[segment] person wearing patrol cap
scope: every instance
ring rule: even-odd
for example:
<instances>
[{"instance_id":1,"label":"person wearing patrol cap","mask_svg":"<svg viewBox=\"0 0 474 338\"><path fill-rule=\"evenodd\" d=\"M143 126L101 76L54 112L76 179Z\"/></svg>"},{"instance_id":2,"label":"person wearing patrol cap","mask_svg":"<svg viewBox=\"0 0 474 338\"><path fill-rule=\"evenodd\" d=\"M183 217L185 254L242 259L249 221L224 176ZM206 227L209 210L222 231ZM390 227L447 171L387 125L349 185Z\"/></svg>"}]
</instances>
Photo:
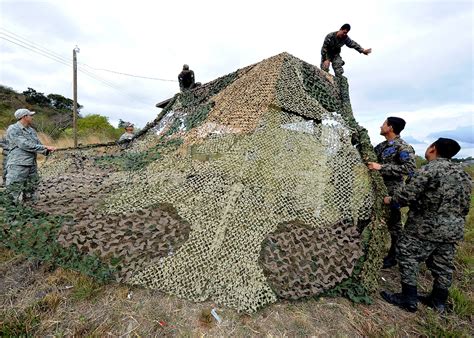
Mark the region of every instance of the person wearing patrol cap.
<instances>
[{"instance_id":1,"label":"person wearing patrol cap","mask_svg":"<svg viewBox=\"0 0 474 338\"><path fill-rule=\"evenodd\" d=\"M375 147L374 151L378 159L378 163L374 162L368 162L368 169L379 171L383 179L389 193L391 195L398 189L404 185L405 177L409 179L414 175L416 169L415 154L413 147L403 140L399 135L404 128L406 123L402 118L396 117L388 117L380 128L380 135L384 136L386 140ZM402 230L401 213L399 208L391 208L386 223L391 236L391 245L388 253L383 262L383 268L389 268L397 265L397 242Z\"/></svg>"},{"instance_id":2,"label":"person wearing patrol cap","mask_svg":"<svg viewBox=\"0 0 474 338\"><path fill-rule=\"evenodd\" d=\"M178 76L179 84L181 92L185 91L186 90L193 89L197 85L195 82L195 76L193 71L188 68L190 67L186 64L183 65L183 69L181 72Z\"/></svg>"},{"instance_id":3,"label":"person wearing patrol cap","mask_svg":"<svg viewBox=\"0 0 474 338\"><path fill-rule=\"evenodd\" d=\"M40 141L35 130L32 127L32 123L35 112L22 108L15 111L14 115L17 120L15 124L10 125L7 130L6 139L8 143L9 151L7 162L6 187L13 198L14 202L23 202L34 198L34 194L39 178L37 170L37 153L47 155L51 152L56 150L55 147L43 145Z\"/></svg>"},{"instance_id":4,"label":"person wearing patrol cap","mask_svg":"<svg viewBox=\"0 0 474 338\"><path fill-rule=\"evenodd\" d=\"M134 125L131 123L128 122L124 125L125 133L121 135L118 141L118 142L122 142L126 141L129 142L134 136Z\"/></svg>"}]
</instances>

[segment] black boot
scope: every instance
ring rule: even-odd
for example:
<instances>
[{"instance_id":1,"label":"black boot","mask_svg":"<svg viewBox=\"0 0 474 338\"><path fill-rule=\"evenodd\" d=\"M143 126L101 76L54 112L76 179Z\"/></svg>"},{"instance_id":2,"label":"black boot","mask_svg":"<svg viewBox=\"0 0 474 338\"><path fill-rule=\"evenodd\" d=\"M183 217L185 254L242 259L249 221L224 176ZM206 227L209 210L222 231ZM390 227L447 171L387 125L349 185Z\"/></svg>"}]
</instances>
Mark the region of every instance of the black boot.
<instances>
[{"instance_id":1,"label":"black boot","mask_svg":"<svg viewBox=\"0 0 474 338\"><path fill-rule=\"evenodd\" d=\"M433 289L430 295L426 296L419 296L418 298L420 302L427 306L432 308L441 314L445 312L446 310L446 302L448 297L449 291L446 289L437 287L433 287Z\"/></svg>"},{"instance_id":2,"label":"black boot","mask_svg":"<svg viewBox=\"0 0 474 338\"><path fill-rule=\"evenodd\" d=\"M391 246L387 255L383 260L383 267L381 268L385 269L390 268L396 265L397 265L396 253L396 249L398 238L397 236L393 235L391 235Z\"/></svg>"},{"instance_id":3,"label":"black boot","mask_svg":"<svg viewBox=\"0 0 474 338\"><path fill-rule=\"evenodd\" d=\"M392 293L385 291L381 291L381 295L384 300L405 310L409 312L417 312L417 288L418 287L402 283L402 293Z\"/></svg>"}]
</instances>

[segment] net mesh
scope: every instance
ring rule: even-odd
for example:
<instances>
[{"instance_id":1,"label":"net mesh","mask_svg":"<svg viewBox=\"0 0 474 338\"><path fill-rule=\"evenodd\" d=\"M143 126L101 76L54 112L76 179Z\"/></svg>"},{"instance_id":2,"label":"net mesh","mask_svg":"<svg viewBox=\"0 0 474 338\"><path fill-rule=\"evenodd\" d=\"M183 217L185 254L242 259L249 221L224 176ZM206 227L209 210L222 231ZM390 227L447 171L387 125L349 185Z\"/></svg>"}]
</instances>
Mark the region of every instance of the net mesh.
<instances>
[{"instance_id":1,"label":"net mesh","mask_svg":"<svg viewBox=\"0 0 474 338\"><path fill-rule=\"evenodd\" d=\"M351 277L371 290L375 286L383 235L377 200L384 194L378 177L368 171L364 161L373 156L366 132L354 121L350 107L339 92L348 89L316 68L286 53L283 53L209 83L196 90L177 95L154 122L125 151L117 146L58 152L42 168L42 180L37 208L55 214L72 214L72 219L60 230L59 241L65 246L75 245L83 252L118 260L117 280L154 288L195 301L210 299L241 311L252 312L280 298L296 299L321 294ZM355 275L355 266L362 260L368 263Z\"/></svg>"}]
</instances>

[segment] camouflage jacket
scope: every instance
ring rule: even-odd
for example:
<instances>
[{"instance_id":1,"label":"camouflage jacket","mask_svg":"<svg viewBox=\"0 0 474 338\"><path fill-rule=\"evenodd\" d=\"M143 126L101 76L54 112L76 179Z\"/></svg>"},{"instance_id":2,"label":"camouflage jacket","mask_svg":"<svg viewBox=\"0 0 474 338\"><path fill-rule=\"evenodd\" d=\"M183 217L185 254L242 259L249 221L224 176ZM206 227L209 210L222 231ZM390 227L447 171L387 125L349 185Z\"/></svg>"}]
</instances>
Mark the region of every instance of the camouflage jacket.
<instances>
[{"instance_id":1,"label":"camouflage jacket","mask_svg":"<svg viewBox=\"0 0 474 338\"><path fill-rule=\"evenodd\" d=\"M2 153L5 157L8 153L8 143L5 135L4 137L0 138L0 148L2 148Z\"/></svg>"},{"instance_id":2,"label":"camouflage jacket","mask_svg":"<svg viewBox=\"0 0 474 338\"><path fill-rule=\"evenodd\" d=\"M129 141L135 136L133 133L130 133L126 132L122 134L119 139L118 142Z\"/></svg>"},{"instance_id":3,"label":"camouflage jacket","mask_svg":"<svg viewBox=\"0 0 474 338\"><path fill-rule=\"evenodd\" d=\"M322 59L325 60L332 60L333 57L341 52L341 47L345 45L350 48L354 48L360 53L362 53L364 49L356 42L347 37L345 39L341 39L337 38L336 33L338 32L333 32L328 34L325 38L321 51Z\"/></svg>"},{"instance_id":4,"label":"camouflage jacket","mask_svg":"<svg viewBox=\"0 0 474 338\"><path fill-rule=\"evenodd\" d=\"M406 175L409 177L413 176L416 168L415 155L414 149L411 146L398 136L394 139L389 141L387 140L377 145L374 150L377 156L379 162L382 166L380 172L385 182L403 182L403 176Z\"/></svg>"},{"instance_id":5,"label":"camouflage jacket","mask_svg":"<svg viewBox=\"0 0 474 338\"><path fill-rule=\"evenodd\" d=\"M471 179L461 166L442 158L438 158L423 166L408 183L395 192L391 202L393 207L409 206L409 213L405 228L406 232L422 239L438 242L456 242L463 239L465 218L469 210L472 184Z\"/></svg>"},{"instance_id":6,"label":"camouflage jacket","mask_svg":"<svg viewBox=\"0 0 474 338\"><path fill-rule=\"evenodd\" d=\"M13 124L8 127L6 136L9 147L9 152L7 166L12 164L16 165L31 166L36 165L36 161L37 153L41 153L45 155L49 153L45 146L41 144L36 132L32 127L24 127L19 121L17 123Z\"/></svg>"},{"instance_id":7,"label":"camouflage jacket","mask_svg":"<svg viewBox=\"0 0 474 338\"><path fill-rule=\"evenodd\" d=\"M179 85L181 90L185 89L189 89L195 82L195 78L194 73L192 70L184 70L178 75Z\"/></svg>"}]
</instances>

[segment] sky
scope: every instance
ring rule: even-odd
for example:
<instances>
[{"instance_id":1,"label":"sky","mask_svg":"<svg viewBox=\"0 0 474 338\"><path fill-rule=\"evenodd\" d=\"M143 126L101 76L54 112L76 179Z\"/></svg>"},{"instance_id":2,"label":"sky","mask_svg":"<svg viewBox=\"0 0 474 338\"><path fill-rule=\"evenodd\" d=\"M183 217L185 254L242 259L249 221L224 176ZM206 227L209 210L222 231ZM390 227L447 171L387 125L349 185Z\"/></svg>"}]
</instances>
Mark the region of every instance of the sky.
<instances>
[{"instance_id":1,"label":"sky","mask_svg":"<svg viewBox=\"0 0 474 338\"><path fill-rule=\"evenodd\" d=\"M321 46L325 36L347 22L352 26L349 36L364 48L372 48L372 54L366 56L346 47L342 51L345 73L349 81L352 106L356 120L368 130L374 145L384 140L379 134L380 126L388 115L402 117L408 122L401 136L413 145L417 154L422 157L427 146L441 136L455 138L463 147L457 157L474 156L474 31L474 1L470 0L425 0L346 1L328 2L303 0L175 1L94 1L48 0L42 1L0 0L0 83L21 93L29 87L45 94L56 93L72 99L72 50L79 46L78 101L83 107L81 115L100 114L108 117L112 124L117 125L119 119L132 122L141 128L161 111L154 104L173 96L179 89L176 77L186 62L195 73L197 81L204 83L282 52L287 52L311 64L319 65ZM153 78L145 79L112 73L101 69Z\"/></svg>"}]
</instances>

